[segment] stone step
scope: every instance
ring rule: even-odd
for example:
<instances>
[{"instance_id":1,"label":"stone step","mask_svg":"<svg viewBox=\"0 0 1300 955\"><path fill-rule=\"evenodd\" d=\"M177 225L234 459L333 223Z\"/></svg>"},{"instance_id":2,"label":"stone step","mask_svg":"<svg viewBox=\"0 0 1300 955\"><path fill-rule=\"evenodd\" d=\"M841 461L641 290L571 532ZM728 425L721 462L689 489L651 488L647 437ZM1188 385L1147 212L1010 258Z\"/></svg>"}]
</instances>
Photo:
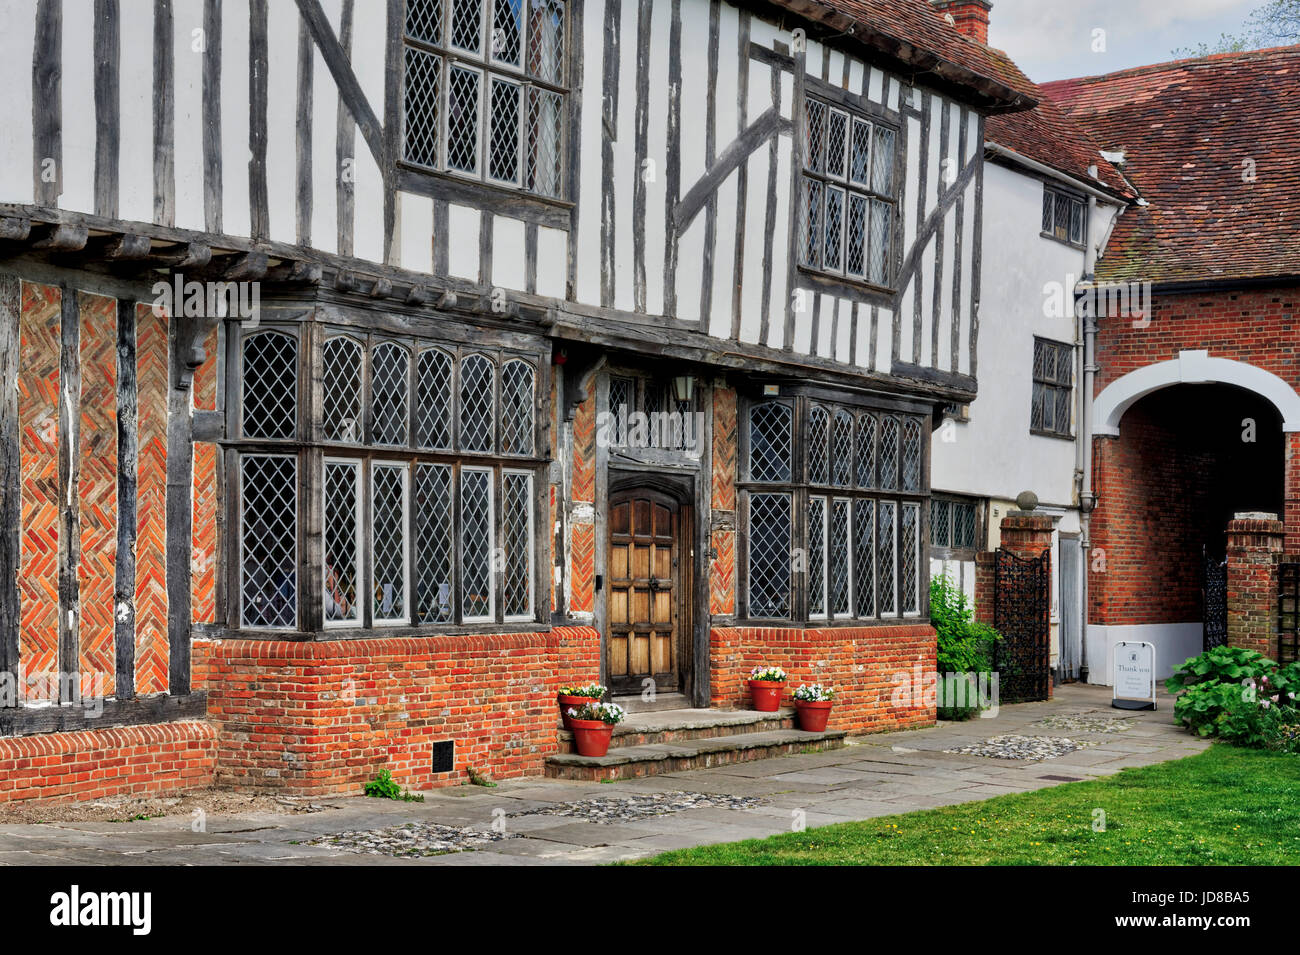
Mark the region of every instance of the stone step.
<instances>
[{"instance_id":1,"label":"stone step","mask_svg":"<svg viewBox=\"0 0 1300 955\"><path fill-rule=\"evenodd\" d=\"M657 694L653 700L644 700L639 694L622 696L617 695L611 696L611 701L623 707L627 714L655 712L669 710L689 709L692 705L684 693L677 692Z\"/></svg>"},{"instance_id":2,"label":"stone step","mask_svg":"<svg viewBox=\"0 0 1300 955\"><path fill-rule=\"evenodd\" d=\"M681 709L656 712L629 713L623 722L614 726L610 749L728 737L744 734L793 729L795 725L795 709L787 707L777 712L762 712L754 710ZM575 753L572 733L561 728L558 733L560 753Z\"/></svg>"},{"instance_id":3,"label":"stone step","mask_svg":"<svg viewBox=\"0 0 1300 955\"><path fill-rule=\"evenodd\" d=\"M819 733L790 729L784 729L678 742L613 748L604 757L584 757L568 752L547 757L545 771L547 777L591 781L626 779L671 772L708 768L797 753L841 748L846 734L844 730L830 730Z\"/></svg>"}]
</instances>

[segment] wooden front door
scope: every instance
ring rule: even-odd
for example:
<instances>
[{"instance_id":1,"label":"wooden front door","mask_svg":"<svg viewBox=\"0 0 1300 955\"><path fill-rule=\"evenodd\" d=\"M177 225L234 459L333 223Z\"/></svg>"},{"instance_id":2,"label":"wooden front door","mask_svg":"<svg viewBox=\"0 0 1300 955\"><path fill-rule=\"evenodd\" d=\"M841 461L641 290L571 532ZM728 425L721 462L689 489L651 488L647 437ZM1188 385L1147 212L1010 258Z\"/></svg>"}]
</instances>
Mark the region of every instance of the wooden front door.
<instances>
[{"instance_id":1,"label":"wooden front door","mask_svg":"<svg viewBox=\"0 0 1300 955\"><path fill-rule=\"evenodd\" d=\"M682 558L690 549L683 546L689 510L667 495L644 488L611 494L608 528L608 598L607 673L612 691L620 693L642 693L647 677L653 679L656 692L673 692L684 688L684 668L688 659L685 636L689 631L690 608L688 562Z\"/></svg>"}]
</instances>

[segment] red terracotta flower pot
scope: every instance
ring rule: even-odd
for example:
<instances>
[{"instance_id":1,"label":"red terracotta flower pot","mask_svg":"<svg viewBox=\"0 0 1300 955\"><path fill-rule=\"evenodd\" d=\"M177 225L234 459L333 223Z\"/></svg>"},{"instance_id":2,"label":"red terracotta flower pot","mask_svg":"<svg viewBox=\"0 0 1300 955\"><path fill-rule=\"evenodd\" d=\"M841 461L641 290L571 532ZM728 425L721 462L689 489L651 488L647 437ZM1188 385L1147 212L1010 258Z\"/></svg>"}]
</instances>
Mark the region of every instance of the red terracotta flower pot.
<instances>
[{"instance_id":1,"label":"red terracotta flower pot","mask_svg":"<svg viewBox=\"0 0 1300 955\"><path fill-rule=\"evenodd\" d=\"M567 712L571 708L580 708L589 703L593 704L599 702L599 698L594 698L571 696L560 694L557 698L563 725L565 729L572 730L572 722Z\"/></svg>"},{"instance_id":2,"label":"red terracotta flower pot","mask_svg":"<svg viewBox=\"0 0 1300 955\"><path fill-rule=\"evenodd\" d=\"M753 701L754 709L763 712L775 712L779 710L781 696L785 684L783 680L779 682L748 680L747 682Z\"/></svg>"},{"instance_id":3,"label":"red terracotta flower pot","mask_svg":"<svg viewBox=\"0 0 1300 955\"><path fill-rule=\"evenodd\" d=\"M825 731L833 701L802 701L796 700L799 728L804 731L819 732Z\"/></svg>"},{"instance_id":4,"label":"red terracotta flower pot","mask_svg":"<svg viewBox=\"0 0 1300 955\"><path fill-rule=\"evenodd\" d=\"M597 720L571 719L571 724L578 755L593 757L601 757L607 754L611 741L613 725Z\"/></svg>"}]
</instances>

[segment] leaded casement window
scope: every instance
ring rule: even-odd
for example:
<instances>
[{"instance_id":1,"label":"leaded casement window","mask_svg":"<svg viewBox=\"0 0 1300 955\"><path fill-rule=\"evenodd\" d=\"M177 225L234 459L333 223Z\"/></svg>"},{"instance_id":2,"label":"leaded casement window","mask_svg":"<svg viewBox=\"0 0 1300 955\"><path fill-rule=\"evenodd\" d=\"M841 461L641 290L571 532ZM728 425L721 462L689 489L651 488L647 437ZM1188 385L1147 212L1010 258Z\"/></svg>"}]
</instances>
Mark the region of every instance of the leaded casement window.
<instances>
[{"instance_id":1,"label":"leaded casement window","mask_svg":"<svg viewBox=\"0 0 1300 955\"><path fill-rule=\"evenodd\" d=\"M751 402L743 419L741 480L743 548L742 615L749 618L840 622L867 621L925 615L924 518L930 514L926 456L927 419L920 415L838 403L802 396Z\"/></svg>"},{"instance_id":2,"label":"leaded casement window","mask_svg":"<svg viewBox=\"0 0 1300 955\"><path fill-rule=\"evenodd\" d=\"M1082 248L1086 238L1086 228L1087 206L1081 197L1044 186L1042 206L1042 234L1046 237Z\"/></svg>"},{"instance_id":3,"label":"leaded casement window","mask_svg":"<svg viewBox=\"0 0 1300 955\"><path fill-rule=\"evenodd\" d=\"M1074 359L1074 351L1071 345L1035 337L1033 360L1033 384L1030 427L1032 432L1061 437L1072 437L1071 422Z\"/></svg>"},{"instance_id":4,"label":"leaded casement window","mask_svg":"<svg viewBox=\"0 0 1300 955\"><path fill-rule=\"evenodd\" d=\"M703 418L698 412L698 398L694 393L689 400L680 400L675 396L671 381L645 374L622 372L609 375L607 396L609 447L640 449L650 448L698 452L704 440Z\"/></svg>"},{"instance_id":5,"label":"leaded casement window","mask_svg":"<svg viewBox=\"0 0 1300 955\"><path fill-rule=\"evenodd\" d=\"M980 530L978 503L972 499L941 496L931 497L930 508L930 536L931 554L937 558L973 560L978 547Z\"/></svg>"},{"instance_id":6,"label":"leaded casement window","mask_svg":"<svg viewBox=\"0 0 1300 955\"><path fill-rule=\"evenodd\" d=\"M892 251L894 242L897 195L896 175L898 134L894 128L816 96L805 95L803 119L803 165L800 184L798 243L799 261L804 268L888 289L893 285Z\"/></svg>"},{"instance_id":7,"label":"leaded casement window","mask_svg":"<svg viewBox=\"0 0 1300 955\"><path fill-rule=\"evenodd\" d=\"M405 0L403 103L403 159L412 166L478 180L550 198L561 198L567 78L565 53L568 25L565 0Z\"/></svg>"},{"instance_id":8,"label":"leaded casement window","mask_svg":"<svg viewBox=\"0 0 1300 955\"><path fill-rule=\"evenodd\" d=\"M240 442L230 450L238 462L236 620L247 629L363 628L530 622L538 616L536 555L539 457L538 375L543 356L376 332L268 328L246 333L238 348ZM321 386L315 420L308 420L299 392L313 362L319 362ZM319 528L319 568L303 568L313 526Z\"/></svg>"}]
</instances>

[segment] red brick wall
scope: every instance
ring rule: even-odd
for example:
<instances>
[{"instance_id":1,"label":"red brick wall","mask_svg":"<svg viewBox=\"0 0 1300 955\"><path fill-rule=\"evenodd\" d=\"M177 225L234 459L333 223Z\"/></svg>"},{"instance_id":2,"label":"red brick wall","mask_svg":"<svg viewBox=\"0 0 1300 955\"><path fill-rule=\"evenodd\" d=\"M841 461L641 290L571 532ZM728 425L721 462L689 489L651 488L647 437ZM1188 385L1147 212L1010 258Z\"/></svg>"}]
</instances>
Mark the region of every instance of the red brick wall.
<instances>
[{"instance_id":1,"label":"red brick wall","mask_svg":"<svg viewBox=\"0 0 1300 955\"><path fill-rule=\"evenodd\" d=\"M1271 659L1277 659L1277 560L1283 549L1283 526L1280 521L1243 519L1229 522L1227 534L1227 639L1229 644L1258 651Z\"/></svg>"},{"instance_id":2,"label":"red brick wall","mask_svg":"<svg viewBox=\"0 0 1300 955\"><path fill-rule=\"evenodd\" d=\"M209 718L220 727L217 780L226 785L283 789L304 793L356 792L384 767L403 785L420 788L464 783L468 765L497 779L541 774L544 757L557 749L557 712L555 698L563 671L581 679L595 676L598 657L597 635L589 628L564 628L542 633L379 639L309 643L237 640L195 642L194 685L209 692ZM431 770L433 742L455 739L455 770L435 775Z\"/></svg>"},{"instance_id":3,"label":"red brick wall","mask_svg":"<svg viewBox=\"0 0 1300 955\"><path fill-rule=\"evenodd\" d=\"M895 690L904 679L912 681L917 667L927 674L936 668L936 636L928 623L884 626L811 629L785 628L722 627L711 630L711 690L713 706L749 708L751 703L745 683L753 666L774 665L784 668L789 676L783 704L792 705L791 693L802 683L830 683L837 694L829 726L859 734L929 724L936 720L934 707L894 705Z\"/></svg>"},{"instance_id":4,"label":"red brick wall","mask_svg":"<svg viewBox=\"0 0 1300 955\"><path fill-rule=\"evenodd\" d=\"M91 800L120 795L156 794L211 785L216 757L216 729L211 723L196 721L180 722L0 739L0 802L26 800Z\"/></svg>"}]
</instances>

